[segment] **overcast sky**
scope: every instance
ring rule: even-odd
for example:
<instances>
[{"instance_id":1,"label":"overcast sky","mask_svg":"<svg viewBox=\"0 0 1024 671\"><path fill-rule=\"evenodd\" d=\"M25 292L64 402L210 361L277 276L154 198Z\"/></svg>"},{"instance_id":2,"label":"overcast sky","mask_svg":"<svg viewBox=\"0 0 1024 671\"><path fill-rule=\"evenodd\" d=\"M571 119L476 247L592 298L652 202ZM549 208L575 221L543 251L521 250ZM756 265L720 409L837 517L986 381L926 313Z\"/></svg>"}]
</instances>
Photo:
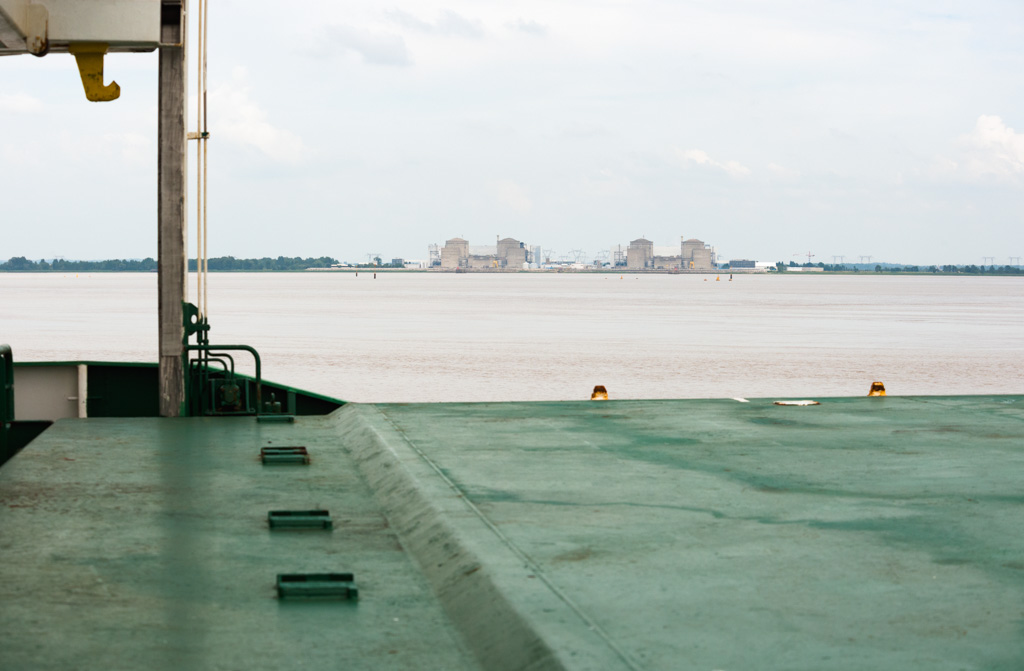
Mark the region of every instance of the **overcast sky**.
<instances>
[{"instance_id":1,"label":"overcast sky","mask_svg":"<svg viewBox=\"0 0 1024 671\"><path fill-rule=\"evenodd\" d=\"M390 257L425 258L427 245L460 236L479 246L509 236L562 253L575 248L595 253L644 235L658 245L677 245L680 236L702 238L727 258L832 260L833 255L905 263L973 263L1024 255L1024 4L1020 0L706 1L384 2L317 0L291 3L212 0L210 12L210 255L329 256L358 262L374 251ZM0 57L0 256L95 258L156 256L156 54L108 55L106 74L122 86L119 101L87 103L71 55Z\"/></svg>"}]
</instances>

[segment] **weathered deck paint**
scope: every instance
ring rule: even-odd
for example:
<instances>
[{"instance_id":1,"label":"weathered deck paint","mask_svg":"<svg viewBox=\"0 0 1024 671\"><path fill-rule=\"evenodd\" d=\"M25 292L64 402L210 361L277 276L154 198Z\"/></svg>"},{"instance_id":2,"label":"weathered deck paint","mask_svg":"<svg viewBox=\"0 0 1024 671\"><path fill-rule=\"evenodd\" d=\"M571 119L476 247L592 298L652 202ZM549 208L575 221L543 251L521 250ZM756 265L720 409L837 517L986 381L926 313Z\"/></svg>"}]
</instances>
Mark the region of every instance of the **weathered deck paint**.
<instances>
[{"instance_id":1,"label":"weathered deck paint","mask_svg":"<svg viewBox=\"0 0 1024 671\"><path fill-rule=\"evenodd\" d=\"M301 417L295 425L257 423L253 418L111 419L60 420L0 470L0 667L7 669L469 669L477 668L419 572L410 560L353 465L341 440L322 417ZM276 575L299 572L353 572L361 594L358 602L289 602L276 599ZM331 532L276 532L267 527L268 510L329 509L335 526ZM260 446L293 444L299 438L313 456L310 466L263 466L259 456Z\"/></svg>"},{"instance_id":2,"label":"weathered deck paint","mask_svg":"<svg viewBox=\"0 0 1024 671\"><path fill-rule=\"evenodd\" d=\"M820 399L820 407L775 407L770 399L471 404L348 405L326 417L300 417L294 425L264 425L249 419L61 420L0 470L0 649L11 667L182 668L375 668L688 669L1019 669L1024 662L1024 397L897 397ZM359 604L285 604L273 598L274 574L286 571L354 571L360 591ZM264 524L267 510L329 508L336 524L332 533L270 534ZM259 465L258 448L268 443L309 446L311 465L281 472Z\"/></svg>"}]
</instances>

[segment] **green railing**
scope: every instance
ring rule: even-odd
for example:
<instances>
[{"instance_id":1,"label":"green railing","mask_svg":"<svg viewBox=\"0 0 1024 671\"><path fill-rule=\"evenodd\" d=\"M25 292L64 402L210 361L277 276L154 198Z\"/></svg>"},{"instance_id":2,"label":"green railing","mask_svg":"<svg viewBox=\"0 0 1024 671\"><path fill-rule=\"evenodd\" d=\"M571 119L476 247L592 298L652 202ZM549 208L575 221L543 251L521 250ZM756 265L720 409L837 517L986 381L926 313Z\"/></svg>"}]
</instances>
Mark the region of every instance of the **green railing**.
<instances>
[{"instance_id":1,"label":"green railing","mask_svg":"<svg viewBox=\"0 0 1024 671\"><path fill-rule=\"evenodd\" d=\"M292 421L298 410L297 395L292 391L286 391L281 402L271 392L269 401L264 400L261 359L256 349L250 346L237 344L215 345L209 342L210 325L193 304L183 302L184 331L183 344L183 362L185 381L185 401L182 413L189 416L212 415L256 415L258 419L279 419ZM255 365L255 380L236 373L234 357L228 352L247 352L252 355ZM189 344L189 338L194 335L197 344Z\"/></svg>"},{"instance_id":2,"label":"green railing","mask_svg":"<svg viewBox=\"0 0 1024 671\"><path fill-rule=\"evenodd\" d=\"M200 352L200 358L189 360L186 371L188 415L214 414L219 415L241 414L246 415L263 415L261 360L257 351L248 345L212 345L205 343L185 346L187 352ZM252 355L255 362L255 405L249 403L248 382L235 375L234 358L226 351L245 351ZM220 370L212 369L211 364L219 366Z\"/></svg>"}]
</instances>

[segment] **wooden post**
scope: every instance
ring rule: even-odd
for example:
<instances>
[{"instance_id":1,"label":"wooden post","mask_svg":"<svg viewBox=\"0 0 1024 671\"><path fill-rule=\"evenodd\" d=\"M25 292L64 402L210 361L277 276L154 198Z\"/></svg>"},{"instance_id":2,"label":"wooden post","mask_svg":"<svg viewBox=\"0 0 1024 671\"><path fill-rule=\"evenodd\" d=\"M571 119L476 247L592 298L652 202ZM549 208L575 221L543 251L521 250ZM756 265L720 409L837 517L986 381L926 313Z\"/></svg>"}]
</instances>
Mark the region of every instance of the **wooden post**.
<instances>
[{"instance_id":1,"label":"wooden post","mask_svg":"<svg viewBox=\"0 0 1024 671\"><path fill-rule=\"evenodd\" d=\"M158 139L158 255L159 407L161 416L172 417L181 415L184 402L183 341L184 332L182 302L185 295L186 269L186 242L185 183L186 178L185 43L186 39L185 0L163 1L161 16L161 43L167 45L159 48Z\"/></svg>"}]
</instances>

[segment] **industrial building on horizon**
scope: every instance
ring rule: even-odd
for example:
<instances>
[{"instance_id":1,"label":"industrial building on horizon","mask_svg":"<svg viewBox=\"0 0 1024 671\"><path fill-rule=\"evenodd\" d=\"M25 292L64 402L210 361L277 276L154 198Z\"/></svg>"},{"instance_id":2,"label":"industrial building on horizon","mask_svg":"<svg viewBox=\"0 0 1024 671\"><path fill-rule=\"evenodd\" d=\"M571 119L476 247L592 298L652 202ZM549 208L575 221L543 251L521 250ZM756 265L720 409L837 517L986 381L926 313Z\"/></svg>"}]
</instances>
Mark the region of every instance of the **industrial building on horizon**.
<instances>
[{"instance_id":1,"label":"industrial building on horizon","mask_svg":"<svg viewBox=\"0 0 1024 671\"><path fill-rule=\"evenodd\" d=\"M438 251L436 244L430 246L430 266L445 269L522 269L540 262L540 247L529 247L523 242L510 238L499 239L495 246L470 246L467 240L460 238L453 238L446 241L445 246Z\"/></svg>"},{"instance_id":2,"label":"industrial building on horizon","mask_svg":"<svg viewBox=\"0 0 1024 671\"><path fill-rule=\"evenodd\" d=\"M712 247L697 239L681 237L678 255L674 254L675 248L656 248L652 241L642 238L630 242L627 249L625 267L631 270L656 269L673 270L712 270L716 268L715 252Z\"/></svg>"},{"instance_id":3,"label":"industrial building on horizon","mask_svg":"<svg viewBox=\"0 0 1024 671\"><path fill-rule=\"evenodd\" d=\"M581 263L579 257L573 262L554 262L543 256L540 246L531 246L513 238L498 239L494 246L471 246L467 240L458 237L447 240L443 247L433 244L429 245L429 256L428 267L444 270L474 269L479 270L512 270L569 266L579 269L610 266L631 270L712 271L718 267L714 248L699 239L681 237L679 246L657 247L651 241L644 238L632 240L625 251L618 244L608 263L608 251L600 253L603 260L595 260L593 265ZM573 250L582 254L583 250Z\"/></svg>"}]
</instances>

